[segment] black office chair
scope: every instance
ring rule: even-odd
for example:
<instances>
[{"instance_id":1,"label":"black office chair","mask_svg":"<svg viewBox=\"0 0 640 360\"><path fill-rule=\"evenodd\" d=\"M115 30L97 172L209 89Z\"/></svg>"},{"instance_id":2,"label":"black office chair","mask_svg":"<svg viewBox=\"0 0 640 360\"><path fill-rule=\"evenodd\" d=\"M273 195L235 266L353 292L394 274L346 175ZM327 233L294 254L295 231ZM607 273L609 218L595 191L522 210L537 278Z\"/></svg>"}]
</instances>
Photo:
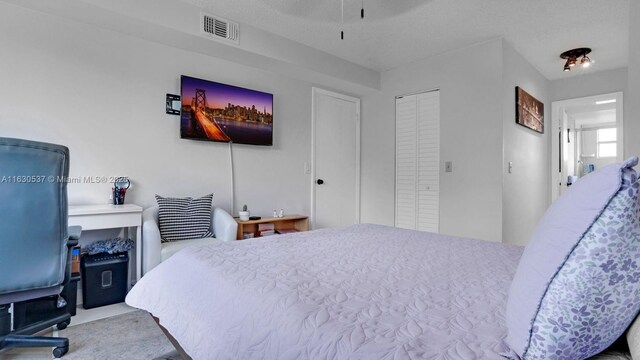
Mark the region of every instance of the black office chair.
<instances>
[{"instance_id":1,"label":"black office chair","mask_svg":"<svg viewBox=\"0 0 640 360\"><path fill-rule=\"evenodd\" d=\"M23 347L54 347L53 356L62 357L69 350L69 340L65 338L31 336L38 332L55 325L63 328L71 322L69 312L17 329L13 328L9 310L12 303L51 296L58 296L57 306L61 308L67 304L59 295L64 284L69 281L71 273L71 248L79 243L80 228L67 228L67 188L65 180L69 173L69 150L63 146L38 142L0 137L0 349Z\"/></svg>"}]
</instances>

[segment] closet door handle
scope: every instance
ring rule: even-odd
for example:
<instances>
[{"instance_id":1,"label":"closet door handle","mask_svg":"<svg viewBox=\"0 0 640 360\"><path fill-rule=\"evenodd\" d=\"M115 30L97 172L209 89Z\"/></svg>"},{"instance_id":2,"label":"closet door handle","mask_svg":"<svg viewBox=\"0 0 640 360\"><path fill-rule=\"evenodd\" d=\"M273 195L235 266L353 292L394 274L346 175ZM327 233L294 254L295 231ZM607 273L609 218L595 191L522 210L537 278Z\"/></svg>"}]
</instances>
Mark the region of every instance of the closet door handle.
<instances>
[{"instance_id":1,"label":"closet door handle","mask_svg":"<svg viewBox=\"0 0 640 360\"><path fill-rule=\"evenodd\" d=\"M317 179L316 183L319 185L320 185L324 184L324 180L322 179Z\"/></svg>"}]
</instances>

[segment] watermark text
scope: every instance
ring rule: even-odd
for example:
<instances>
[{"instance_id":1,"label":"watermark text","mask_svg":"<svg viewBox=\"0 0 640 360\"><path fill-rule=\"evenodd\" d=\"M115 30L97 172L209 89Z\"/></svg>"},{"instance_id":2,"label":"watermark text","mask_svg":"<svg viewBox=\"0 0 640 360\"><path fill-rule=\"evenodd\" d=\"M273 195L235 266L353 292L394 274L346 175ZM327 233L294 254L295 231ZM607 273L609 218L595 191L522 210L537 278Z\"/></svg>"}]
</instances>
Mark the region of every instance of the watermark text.
<instances>
[{"instance_id":1,"label":"watermark text","mask_svg":"<svg viewBox=\"0 0 640 360\"><path fill-rule=\"evenodd\" d=\"M80 184L93 184L114 183L118 177L114 176L71 176L67 177L63 176L28 175L12 175L8 176L0 175L0 183L28 184L31 183L57 183Z\"/></svg>"}]
</instances>

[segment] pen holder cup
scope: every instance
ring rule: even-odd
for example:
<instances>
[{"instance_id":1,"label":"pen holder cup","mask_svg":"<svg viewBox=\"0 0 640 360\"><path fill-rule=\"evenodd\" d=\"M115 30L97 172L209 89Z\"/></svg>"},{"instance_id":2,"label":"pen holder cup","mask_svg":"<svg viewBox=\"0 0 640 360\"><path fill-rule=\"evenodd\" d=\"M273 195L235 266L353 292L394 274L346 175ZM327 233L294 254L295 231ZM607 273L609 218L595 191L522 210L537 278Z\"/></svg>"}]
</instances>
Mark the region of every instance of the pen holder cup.
<instances>
[{"instance_id":1,"label":"pen holder cup","mask_svg":"<svg viewBox=\"0 0 640 360\"><path fill-rule=\"evenodd\" d=\"M114 188L112 189L113 193L113 204L116 205L120 205L124 204L125 199L126 189L122 189Z\"/></svg>"}]
</instances>

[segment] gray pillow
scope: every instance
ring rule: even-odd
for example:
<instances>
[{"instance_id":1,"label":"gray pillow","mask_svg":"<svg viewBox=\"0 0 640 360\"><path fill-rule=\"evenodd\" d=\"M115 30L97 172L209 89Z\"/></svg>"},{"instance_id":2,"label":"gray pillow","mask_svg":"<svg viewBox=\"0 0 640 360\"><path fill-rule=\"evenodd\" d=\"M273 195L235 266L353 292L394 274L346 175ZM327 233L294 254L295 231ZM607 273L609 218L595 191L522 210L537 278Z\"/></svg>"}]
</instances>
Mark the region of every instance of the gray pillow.
<instances>
[{"instance_id":1,"label":"gray pillow","mask_svg":"<svg viewBox=\"0 0 640 360\"><path fill-rule=\"evenodd\" d=\"M167 242L212 237L211 228L212 194L209 194L200 198L194 199L190 197L182 198L167 198L155 195L159 207L158 216L158 223L161 236L162 242Z\"/></svg>"}]
</instances>

